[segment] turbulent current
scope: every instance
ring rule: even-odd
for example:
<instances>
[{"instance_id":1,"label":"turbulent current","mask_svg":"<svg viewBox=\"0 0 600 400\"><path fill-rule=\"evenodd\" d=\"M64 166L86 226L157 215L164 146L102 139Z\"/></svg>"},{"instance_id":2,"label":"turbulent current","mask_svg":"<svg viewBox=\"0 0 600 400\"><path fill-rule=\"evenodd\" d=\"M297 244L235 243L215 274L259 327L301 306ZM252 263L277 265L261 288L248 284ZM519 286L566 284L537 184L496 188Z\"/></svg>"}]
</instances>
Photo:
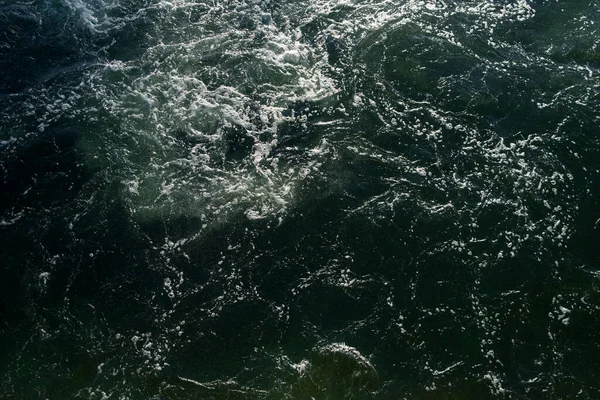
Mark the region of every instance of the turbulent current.
<instances>
[{"instance_id":1,"label":"turbulent current","mask_svg":"<svg viewBox=\"0 0 600 400\"><path fill-rule=\"evenodd\" d=\"M0 399L180 400L191 399L339 400L346 399L600 399L600 2L591 0L0 0Z\"/></svg>"}]
</instances>

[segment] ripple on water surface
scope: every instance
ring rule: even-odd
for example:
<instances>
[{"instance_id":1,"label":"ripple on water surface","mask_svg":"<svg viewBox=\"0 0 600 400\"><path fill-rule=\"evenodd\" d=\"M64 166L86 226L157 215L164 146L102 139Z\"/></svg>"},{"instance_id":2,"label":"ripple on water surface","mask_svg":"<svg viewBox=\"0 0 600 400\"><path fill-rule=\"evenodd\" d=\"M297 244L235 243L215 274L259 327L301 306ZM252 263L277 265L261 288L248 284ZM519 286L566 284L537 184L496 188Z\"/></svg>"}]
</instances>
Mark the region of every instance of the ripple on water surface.
<instances>
[{"instance_id":1,"label":"ripple on water surface","mask_svg":"<svg viewBox=\"0 0 600 400\"><path fill-rule=\"evenodd\" d=\"M599 48L600 6L592 2L528 0L476 1L340 1L62 0L0 4L0 155L1 315L0 392L8 398L169 399L349 399L598 398L597 334L600 300L597 293L599 222Z\"/></svg>"}]
</instances>

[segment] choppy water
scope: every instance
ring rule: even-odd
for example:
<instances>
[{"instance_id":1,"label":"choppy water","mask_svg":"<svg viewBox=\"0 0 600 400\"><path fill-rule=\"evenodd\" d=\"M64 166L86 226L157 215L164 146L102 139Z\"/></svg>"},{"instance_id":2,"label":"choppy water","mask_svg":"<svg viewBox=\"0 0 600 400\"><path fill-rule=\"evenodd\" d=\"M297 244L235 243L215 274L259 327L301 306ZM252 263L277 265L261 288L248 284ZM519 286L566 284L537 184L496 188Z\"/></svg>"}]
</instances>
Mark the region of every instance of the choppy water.
<instances>
[{"instance_id":1,"label":"choppy water","mask_svg":"<svg viewBox=\"0 0 600 400\"><path fill-rule=\"evenodd\" d=\"M600 399L600 3L590 0L386 0L0 0L0 398L17 399Z\"/></svg>"}]
</instances>

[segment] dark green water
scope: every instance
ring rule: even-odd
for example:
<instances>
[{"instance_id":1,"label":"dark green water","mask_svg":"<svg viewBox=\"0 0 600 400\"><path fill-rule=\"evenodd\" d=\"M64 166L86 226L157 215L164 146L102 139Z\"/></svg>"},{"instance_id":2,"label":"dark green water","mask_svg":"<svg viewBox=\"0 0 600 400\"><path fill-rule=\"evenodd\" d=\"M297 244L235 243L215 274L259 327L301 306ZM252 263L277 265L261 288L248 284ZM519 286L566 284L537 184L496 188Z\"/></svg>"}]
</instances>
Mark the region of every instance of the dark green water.
<instances>
[{"instance_id":1,"label":"dark green water","mask_svg":"<svg viewBox=\"0 0 600 400\"><path fill-rule=\"evenodd\" d=\"M367 1L347 0L0 0L0 399L274 399L600 399L600 3L589 0Z\"/></svg>"}]
</instances>

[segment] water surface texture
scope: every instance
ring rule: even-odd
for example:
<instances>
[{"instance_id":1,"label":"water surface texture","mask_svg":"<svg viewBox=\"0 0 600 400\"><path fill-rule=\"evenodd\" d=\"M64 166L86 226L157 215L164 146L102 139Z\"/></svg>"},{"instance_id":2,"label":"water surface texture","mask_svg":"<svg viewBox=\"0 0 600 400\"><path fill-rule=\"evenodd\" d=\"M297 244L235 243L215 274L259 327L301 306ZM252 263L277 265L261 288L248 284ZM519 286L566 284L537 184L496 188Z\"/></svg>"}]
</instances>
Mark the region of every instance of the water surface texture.
<instances>
[{"instance_id":1,"label":"water surface texture","mask_svg":"<svg viewBox=\"0 0 600 400\"><path fill-rule=\"evenodd\" d=\"M355 399L600 399L600 2L589 0L0 0L0 399L176 400L199 399L332 400Z\"/></svg>"}]
</instances>

